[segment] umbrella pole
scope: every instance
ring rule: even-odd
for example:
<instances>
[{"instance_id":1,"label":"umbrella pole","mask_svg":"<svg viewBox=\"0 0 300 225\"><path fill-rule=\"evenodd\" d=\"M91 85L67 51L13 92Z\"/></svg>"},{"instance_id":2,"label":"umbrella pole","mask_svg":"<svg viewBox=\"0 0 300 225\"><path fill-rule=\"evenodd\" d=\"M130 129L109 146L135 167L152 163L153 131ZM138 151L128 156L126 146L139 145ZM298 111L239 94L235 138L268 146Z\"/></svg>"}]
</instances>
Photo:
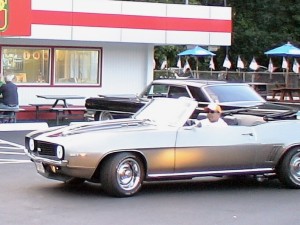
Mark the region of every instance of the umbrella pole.
<instances>
[{"instance_id":1,"label":"umbrella pole","mask_svg":"<svg viewBox=\"0 0 300 225\"><path fill-rule=\"evenodd\" d=\"M289 71L290 70L286 69L286 74L285 78L286 82L286 87L289 87Z\"/></svg>"},{"instance_id":2,"label":"umbrella pole","mask_svg":"<svg viewBox=\"0 0 300 225\"><path fill-rule=\"evenodd\" d=\"M287 60L286 58L287 62L286 76L285 80L286 78L286 87L290 87L289 82L290 84L289 79L289 60L287 56Z\"/></svg>"},{"instance_id":3,"label":"umbrella pole","mask_svg":"<svg viewBox=\"0 0 300 225\"><path fill-rule=\"evenodd\" d=\"M195 56L196 60L196 67L197 73L196 71L197 77L198 78L199 78L198 67L198 58L196 57Z\"/></svg>"}]
</instances>

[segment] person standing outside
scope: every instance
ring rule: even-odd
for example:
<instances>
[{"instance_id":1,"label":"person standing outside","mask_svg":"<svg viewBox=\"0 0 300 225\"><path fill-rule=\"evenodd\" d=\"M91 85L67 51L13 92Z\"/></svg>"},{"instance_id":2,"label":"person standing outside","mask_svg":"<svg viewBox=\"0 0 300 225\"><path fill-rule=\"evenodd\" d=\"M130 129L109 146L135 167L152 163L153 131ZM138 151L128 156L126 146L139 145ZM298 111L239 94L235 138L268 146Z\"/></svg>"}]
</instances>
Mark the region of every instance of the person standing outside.
<instances>
[{"instance_id":1,"label":"person standing outside","mask_svg":"<svg viewBox=\"0 0 300 225\"><path fill-rule=\"evenodd\" d=\"M198 127L209 127L207 126L214 127L224 127L228 126L226 122L221 118L222 110L220 106L218 104L214 103L210 103L207 107L204 108L204 112L208 113L207 114L207 118L205 119L200 120L196 125Z\"/></svg>"},{"instance_id":2,"label":"person standing outside","mask_svg":"<svg viewBox=\"0 0 300 225\"><path fill-rule=\"evenodd\" d=\"M14 78L14 75L8 75L4 77L5 83L0 86L0 93L2 96L2 98L0 98L0 108L2 109L19 108L18 91L17 86L12 82Z\"/></svg>"}]
</instances>

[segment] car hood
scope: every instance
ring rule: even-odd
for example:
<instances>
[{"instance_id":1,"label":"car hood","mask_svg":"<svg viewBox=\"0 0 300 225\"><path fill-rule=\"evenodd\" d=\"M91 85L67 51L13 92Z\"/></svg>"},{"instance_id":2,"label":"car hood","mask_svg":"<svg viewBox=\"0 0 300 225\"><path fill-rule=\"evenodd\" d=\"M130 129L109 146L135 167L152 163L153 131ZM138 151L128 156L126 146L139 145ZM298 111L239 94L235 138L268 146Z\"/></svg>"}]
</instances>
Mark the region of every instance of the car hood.
<instances>
[{"instance_id":1,"label":"car hood","mask_svg":"<svg viewBox=\"0 0 300 225\"><path fill-rule=\"evenodd\" d=\"M68 126L53 127L43 130L39 130L31 132L27 136L35 137L39 136L48 137L64 137L77 134L95 133L96 132L110 131L135 130L147 127L153 129L156 125L148 121L133 119L132 117L127 119L119 119L102 121L86 122L75 123Z\"/></svg>"},{"instance_id":2,"label":"car hood","mask_svg":"<svg viewBox=\"0 0 300 225\"><path fill-rule=\"evenodd\" d=\"M104 121L90 122L68 126L41 132L28 134L26 138L33 138L37 141L39 141L58 144L64 146L65 149L77 152L101 152L104 154L111 151L117 151L123 149L137 149L144 148L165 147L167 148L174 147L178 127L159 125L154 124L149 121L138 120L134 119L115 119L117 120Z\"/></svg>"},{"instance_id":3,"label":"car hood","mask_svg":"<svg viewBox=\"0 0 300 225\"><path fill-rule=\"evenodd\" d=\"M132 118L101 121L79 123L67 126L55 128L51 128L48 130L32 132L26 136L29 137L49 142L55 142L59 144L64 144L71 145L73 141L90 142L109 142L115 144L116 140L123 139L126 143L138 137L138 142L145 142L145 136L148 141L150 136L155 139L161 139L160 134L166 134L168 137L162 139L168 140L166 139L173 140L168 135L174 136L178 128L183 126L197 106L197 102L189 98L177 99L172 99L162 98L160 99L153 99Z\"/></svg>"}]
</instances>

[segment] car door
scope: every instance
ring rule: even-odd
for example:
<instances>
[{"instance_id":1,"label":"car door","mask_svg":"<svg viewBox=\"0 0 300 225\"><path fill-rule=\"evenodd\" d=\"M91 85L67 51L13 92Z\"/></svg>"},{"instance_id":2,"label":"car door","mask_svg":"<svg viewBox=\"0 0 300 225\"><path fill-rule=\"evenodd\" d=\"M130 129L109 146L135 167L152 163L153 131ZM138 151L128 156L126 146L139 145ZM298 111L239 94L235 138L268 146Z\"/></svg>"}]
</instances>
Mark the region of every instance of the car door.
<instances>
[{"instance_id":1,"label":"car door","mask_svg":"<svg viewBox=\"0 0 300 225\"><path fill-rule=\"evenodd\" d=\"M254 167L256 152L259 147L252 127L242 126L229 126L227 127L183 127L178 130L177 138L175 146L175 172L179 173L186 172L214 171L251 169Z\"/></svg>"}]
</instances>

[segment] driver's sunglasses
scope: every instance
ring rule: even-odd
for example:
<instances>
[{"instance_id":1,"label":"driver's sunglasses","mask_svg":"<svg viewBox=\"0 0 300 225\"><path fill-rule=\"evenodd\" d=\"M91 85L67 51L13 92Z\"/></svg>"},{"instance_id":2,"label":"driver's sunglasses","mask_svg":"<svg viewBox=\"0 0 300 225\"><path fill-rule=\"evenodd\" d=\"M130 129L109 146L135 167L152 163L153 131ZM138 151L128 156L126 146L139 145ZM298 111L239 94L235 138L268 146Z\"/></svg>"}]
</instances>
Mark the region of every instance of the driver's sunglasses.
<instances>
[{"instance_id":1,"label":"driver's sunglasses","mask_svg":"<svg viewBox=\"0 0 300 225\"><path fill-rule=\"evenodd\" d=\"M218 113L218 111L210 110L207 112L213 114L214 113Z\"/></svg>"}]
</instances>

